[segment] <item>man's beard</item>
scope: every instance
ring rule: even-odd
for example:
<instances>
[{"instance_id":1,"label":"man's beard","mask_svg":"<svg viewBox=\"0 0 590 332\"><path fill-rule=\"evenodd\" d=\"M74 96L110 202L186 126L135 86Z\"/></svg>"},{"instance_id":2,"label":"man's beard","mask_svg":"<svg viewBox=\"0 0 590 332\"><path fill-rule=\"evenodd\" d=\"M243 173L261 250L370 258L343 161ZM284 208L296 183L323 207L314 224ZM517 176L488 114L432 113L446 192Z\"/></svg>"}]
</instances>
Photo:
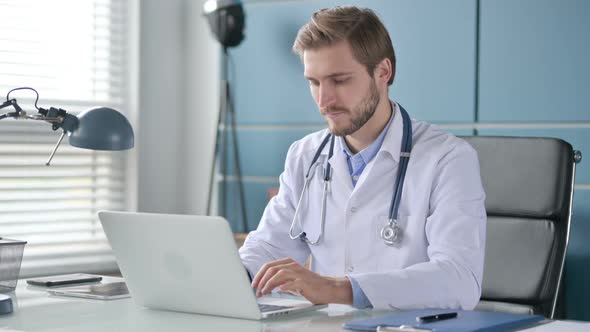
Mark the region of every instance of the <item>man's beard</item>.
<instances>
[{"instance_id":1,"label":"man's beard","mask_svg":"<svg viewBox=\"0 0 590 332\"><path fill-rule=\"evenodd\" d=\"M331 133L336 136L344 136L351 135L365 125L374 114L378 105L380 100L380 96L374 81L371 81L371 85L368 94L352 112L347 109L339 108L328 108L322 113L328 113L332 111L346 111L353 115L350 126L345 128L337 128L334 126L330 129Z\"/></svg>"}]
</instances>

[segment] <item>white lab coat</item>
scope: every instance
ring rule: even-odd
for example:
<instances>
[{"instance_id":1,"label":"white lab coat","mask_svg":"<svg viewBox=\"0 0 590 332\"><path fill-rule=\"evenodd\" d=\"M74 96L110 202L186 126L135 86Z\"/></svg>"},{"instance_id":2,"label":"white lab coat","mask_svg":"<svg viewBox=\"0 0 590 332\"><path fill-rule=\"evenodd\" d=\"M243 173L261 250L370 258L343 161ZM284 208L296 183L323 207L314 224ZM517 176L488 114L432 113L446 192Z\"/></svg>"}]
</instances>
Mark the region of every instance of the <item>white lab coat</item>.
<instances>
[{"instance_id":1,"label":"white lab coat","mask_svg":"<svg viewBox=\"0 0 590 332\"><path fill-rule=\"evenodd\" d=\"M398 166L402 134L402 118L396 105L396 114L380 150L364 170L354 188L339 138L335 142L334 154L330 161L334 170L326 207L326 221L323 238L318 245L309 245L304 241L290 239L289 231L296 206L303 188L305 176L312 158L327 130L313 133L294 143L288 152L278 194L268 204L257 229L249 234L240 252L243 263L253 276L264 263L281 258L290 257L302 264L312 255L311 269L321 275L337 277L348 276L355 278L374 308L406 309L413 308L453 308L472 309L480 299L484 259L486 214L484 204L485 195L481 182L477 154L468 143L429 124L412 120L413 134L413 146L404 184L398 220L405 231L403 242L399 248L386 246L380 235L380 230L387 222ZM319 235L321 200L323 187L322 170L329 150L326 146L320 158L320 164L304 198L300 218L301 226L295 227L295 235L303 228L310 240L315 241Z\"/></svg>"}]
</instances>

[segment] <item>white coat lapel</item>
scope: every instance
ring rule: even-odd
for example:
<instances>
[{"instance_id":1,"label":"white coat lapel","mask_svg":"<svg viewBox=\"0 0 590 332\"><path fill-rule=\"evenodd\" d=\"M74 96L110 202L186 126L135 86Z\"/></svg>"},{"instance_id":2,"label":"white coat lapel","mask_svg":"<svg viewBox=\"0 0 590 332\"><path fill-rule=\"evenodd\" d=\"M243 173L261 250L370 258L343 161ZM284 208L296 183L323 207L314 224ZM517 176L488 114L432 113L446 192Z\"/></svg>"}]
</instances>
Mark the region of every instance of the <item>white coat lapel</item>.
<instances>
[{"instance_id":1,"label":"white coat lapel","mask_svg":"<svg viewBox=\"0 0 590 332\"><path fill-rule=\"evenodd\" d=\"M350 173L346 159L346 155L343 151L341 144L341 140L337 139L335 143L333 156L329 160L331 165L333 169L332 178L333 176L332 186L338 186L338 188L331 188L335 190L340 190L340 187L345 190L349 196L353 189L352 181L350 175Z\"/></svg>"},{"instance_id":2,"label":"white coat lapel","mask_svg":"<svg viewBox=\"0 0 590 332\"><path fill-rule=\"evenodd\" d=\"M397 166L399 162L399 156L401 148L401 144L403 133L403 120L398 105L394 103L393 121L389 127L381 147L375 157L367 164L354 190L360 190L363 186L369 176L374 179L381 178L392 171L397 170Z\"/></svg>"}]
</instances>

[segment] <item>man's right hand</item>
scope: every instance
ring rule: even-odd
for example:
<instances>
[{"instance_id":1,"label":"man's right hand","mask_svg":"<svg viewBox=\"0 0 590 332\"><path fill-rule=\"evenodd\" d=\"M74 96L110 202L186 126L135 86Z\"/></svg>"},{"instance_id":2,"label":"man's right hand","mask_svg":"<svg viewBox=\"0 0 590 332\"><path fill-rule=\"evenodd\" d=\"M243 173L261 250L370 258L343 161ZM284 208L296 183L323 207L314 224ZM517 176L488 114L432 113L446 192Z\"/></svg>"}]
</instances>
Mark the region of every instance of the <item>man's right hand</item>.
<instances>
[{"instance_id":1,"label":"man's right hand","mask_svg":"<svg viewBox=\"0 0 590 332\"><path fill-rule=\"evenodd\" d=\"M252 283L252 287L256 289L256 296L259 297L269 294L272 290L278 287L281 291L289 292L300 295L315 304L323 304L332 303L353 304L352 287L349 280L346 277L338 278L325 277L311 271L290 258L285 258L265 264L256 275Z\"/></svg>"}]
</instances>

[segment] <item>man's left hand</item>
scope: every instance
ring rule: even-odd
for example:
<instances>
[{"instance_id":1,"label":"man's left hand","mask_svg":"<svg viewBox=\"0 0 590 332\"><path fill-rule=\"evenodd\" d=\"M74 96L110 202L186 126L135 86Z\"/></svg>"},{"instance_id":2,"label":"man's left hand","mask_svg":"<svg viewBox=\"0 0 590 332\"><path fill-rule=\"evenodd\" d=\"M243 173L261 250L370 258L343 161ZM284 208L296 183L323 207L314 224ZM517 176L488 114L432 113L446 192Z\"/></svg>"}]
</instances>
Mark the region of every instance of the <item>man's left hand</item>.
<instances>
[{"instance_id":1,"label":"man's left hand","mask_svg":"<svg viewBox=\"0 0 590 332\"><path fill-rule=\"evenodd\" d=\"M338 303L345 304L352 304L353 300L352 293L352 287L347 277L337 278L325 277L311 271L290 258L285 258L265 264L256 275L252 283L252 287L257 289L256 296L260 297L268 294L277 287L282 291L294 293L302 296L314 304Z\"/></svg>"}]
</instances>

